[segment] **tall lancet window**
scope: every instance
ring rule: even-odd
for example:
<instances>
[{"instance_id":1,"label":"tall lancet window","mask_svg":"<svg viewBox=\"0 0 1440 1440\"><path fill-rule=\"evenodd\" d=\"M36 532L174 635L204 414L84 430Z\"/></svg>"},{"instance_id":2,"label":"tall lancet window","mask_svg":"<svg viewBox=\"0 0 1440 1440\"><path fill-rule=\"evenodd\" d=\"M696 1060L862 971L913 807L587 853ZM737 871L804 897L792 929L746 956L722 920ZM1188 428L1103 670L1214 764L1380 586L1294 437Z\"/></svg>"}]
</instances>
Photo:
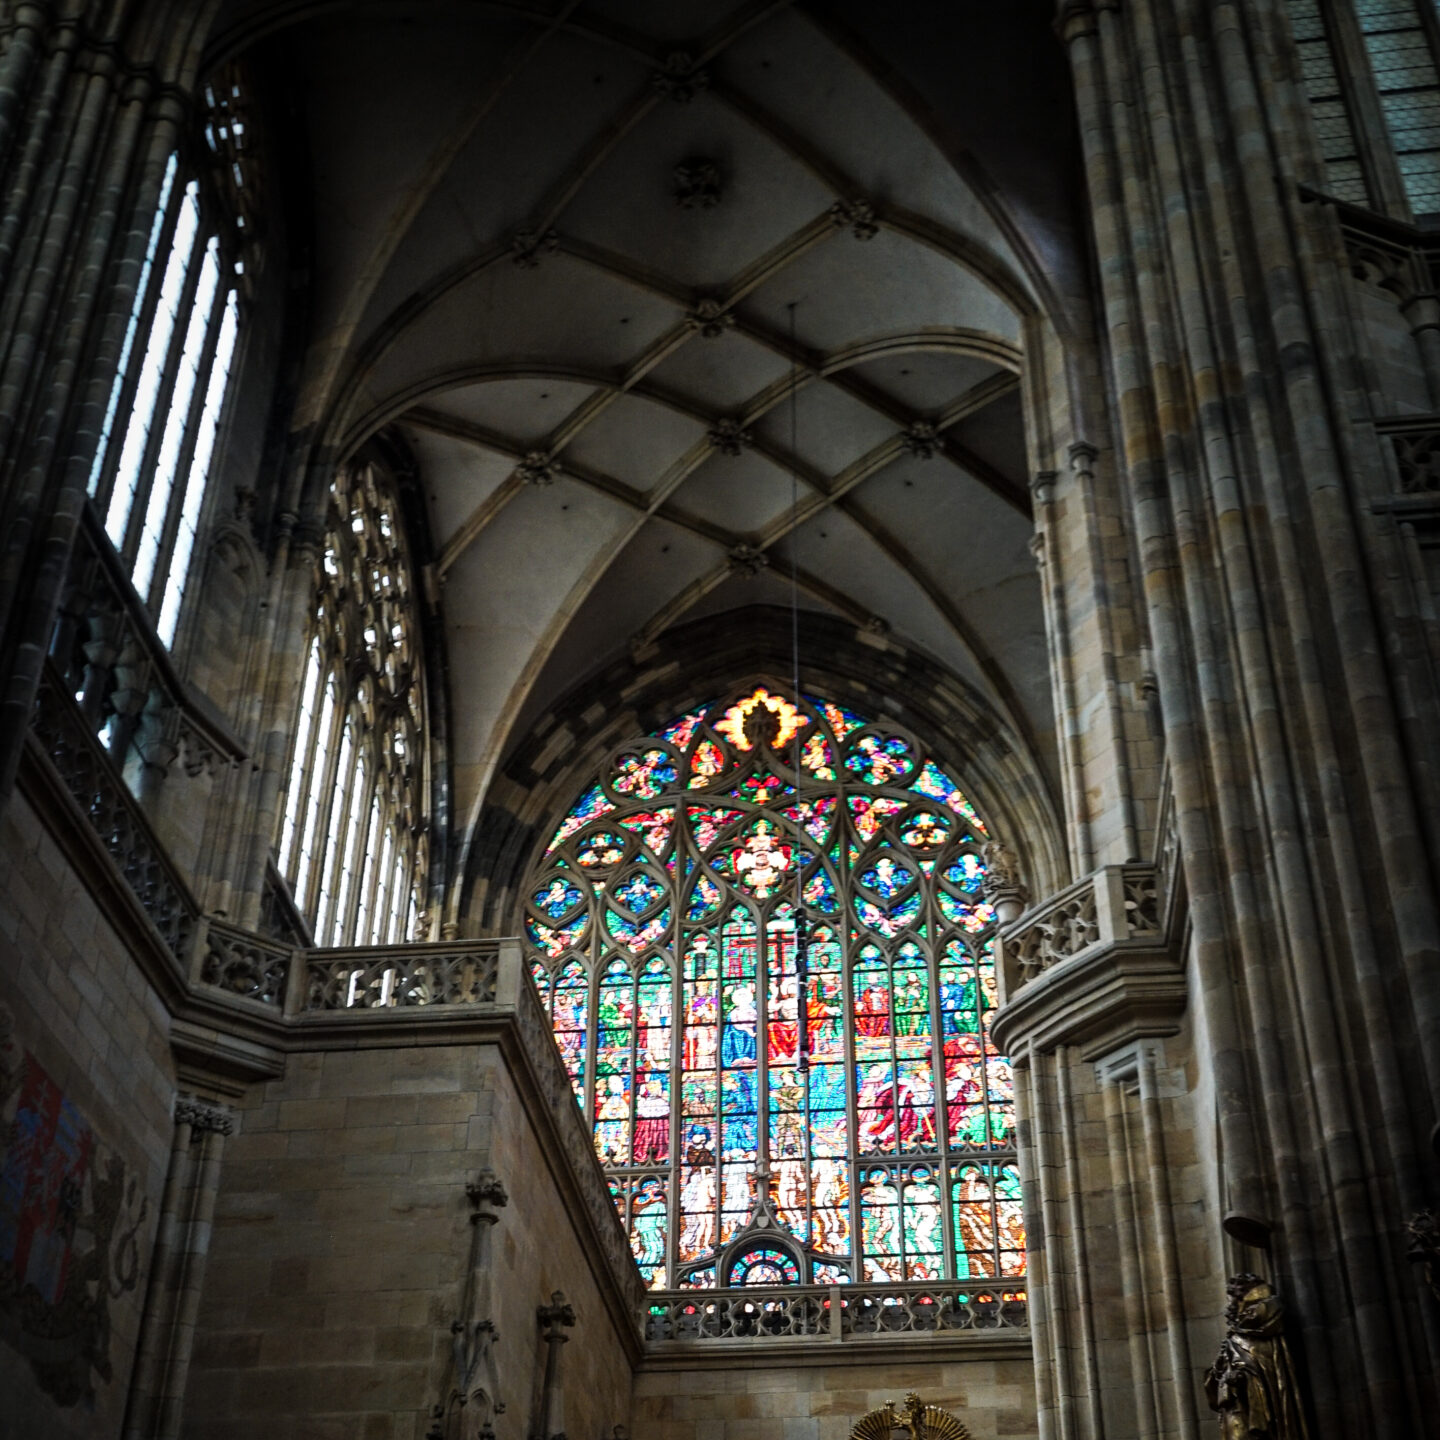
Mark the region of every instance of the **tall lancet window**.
<instances>
[{"instance_id":1,"label":"tall lancet window","mask_svg":"<svg viewBox=\"0 0 1440 1440\"><path fill-rule=\"evenodd\" d=\"M525 933L535 982L642 1270L653 1288L968 1279L1020 1286L1025 1266L1010 1066L988 1039L994 988L994 911L985 898L987 825L917 737L822 699L759 687L702 708L620 748L554 831L526 888Z\"/></svg>"},{"instance_id":2,"label":"tall lancet window","mask_svg":"<svg viewBox=\"0 0 1440 1440\"><path fill-rule=\"evenodd\" d=\"M331 494L328 530L316 576L315 624L306 651L288 780L277 845L277 865L319 946L397 944L415 938L427 860L426 759L423 745L425 696L412 599L412 571L394 494L380 468L362 463L342 470Z\"/></svg>"},{"instance_id":3,"label":"tall lancet window","mask_svg":"<svg viewBox=\"0 0 1440 1440\"><path fill-rule=\"evenodd\" d=\"M233 77L207 88L204 144L170 155L148 230L133 301L89 479L89 491L109 535L165 646L173 645L226 403L241 324L248 187L253 181L240 85Z\"/></svg>"}]
</instances>

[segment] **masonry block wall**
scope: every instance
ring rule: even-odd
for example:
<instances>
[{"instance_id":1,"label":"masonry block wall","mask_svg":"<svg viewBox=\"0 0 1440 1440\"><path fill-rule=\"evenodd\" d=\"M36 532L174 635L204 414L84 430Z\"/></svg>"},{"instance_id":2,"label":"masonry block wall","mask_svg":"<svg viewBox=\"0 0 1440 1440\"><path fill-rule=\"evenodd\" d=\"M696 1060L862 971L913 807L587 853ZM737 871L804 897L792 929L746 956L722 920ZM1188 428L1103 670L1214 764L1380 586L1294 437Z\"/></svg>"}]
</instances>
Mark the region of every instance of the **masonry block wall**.
<instances>
[{"instance_id":1,"label":"masonry block wall","mask_svg":"<svg viewBox=\"0 0 1440 1440\"><path fill-rule=\"evenodd\" d=\"M169 1154L175 1086L165 1009L96 900L24 795L16 795L0 815L0 1126L15 1137L0 1161L0 1410L0 1434L80 1440L120 1434Z\"/></svg>"},{"instance_id":2,"label":"masonry block wall","mask_svg":"<svg viewBox=\"0 0 1440 1440\"><path fill-rule=\"evenodd\" d=\"M995 1357L928 1363L876 1361L842 1365L773 1365L773 1353L764 1366L735 1363L729 1369L679 1370L643 1370L636 1376L633 1407L633 1440L846 1440L859 1417L892 1401L899 1405L909 1390L957 1415L975 1436L1027 1440L1038 1435L1033 1364L1028 1356L1017 1357L1012 1343Z\"/></svg>"},{"instance_id":3,"label":"masonry block wall","mask_svg":"<svg viewBox=\"0 0 1440 1440\"><path fill-rule=\"evenodd\" d=\"M448 1383L447 1364L469 1254L470 1228L465 1186L484 1166L494 1170L510 1193L493 1233L494 1295L503 1412L494 1422L499 1440L526 1440L536 1419L545 1357L535 1310L560 1289L577 1314L561 1359L567 1433L597 1440L629 1421L630 1361L497 1046L478 1044L292 1055L284 1077L254 1089L241 1105L237 1131L228 1145L186 1408L185 1436L198 1440L242 1440L263 1424L270 1440L342 1436L349 1440L420 1440Z\"/></svg>"}]
</instances>

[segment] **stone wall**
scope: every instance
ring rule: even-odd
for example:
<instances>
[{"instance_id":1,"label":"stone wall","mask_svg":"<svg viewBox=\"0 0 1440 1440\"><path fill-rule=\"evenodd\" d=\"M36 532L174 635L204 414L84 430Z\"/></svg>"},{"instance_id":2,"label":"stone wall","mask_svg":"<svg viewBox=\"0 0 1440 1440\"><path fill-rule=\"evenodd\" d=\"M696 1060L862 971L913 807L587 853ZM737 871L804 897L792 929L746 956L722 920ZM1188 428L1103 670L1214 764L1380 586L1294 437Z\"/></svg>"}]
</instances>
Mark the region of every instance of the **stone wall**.
<instances>
[{"instance_id":1,"label":"stone wall","mask_svg":"<svg viewBox=\"0 0 1440 1440\"><path fill-rule=\"evenodd\" d=\"M165 1010L120 938L25 796L16 794L0 817L0 1028L0 1105L4 1105L0 1179L0 1435L109 1438L120 1433L168 1160L174 1087Z\"/></svg>"},{"instance_id":2,"label":"stone wall","mask_svg":"<svg viewBox=\"0 0 1440 1440\"><path fill-rule=\"evenodd\" d=\"M283 1078L256 1088L242 1104L237 1131L228 1144L186 1411L186 1436L196 1440L343 1436L380 1440L421 1440L429 1408L442 1394L470 1240L465 1184L486 1166L494 1170L510 1193L493 1233L494 1290L503 1412L495 1421L498 1440L526 1440L536 1410L545 1357L535 1310L561 1289L577 1314L562 1354L567 1433L596 1440L628 1421L630 1361L498 1047L477 1045L294 1054Z\"/></svg>"},{"instance_id":3,"label":"stone wall","mask_svg":"<svg viewBox=\"0 0 1440 1440\"><path fill-rule=\"evenodd\" d=\"M874 1360L838 1365L790 1365L758 1368L740 1359L723 1369L642 1371L635 1378L632 1440L847 1440L854 1423L862 1416L892 1400L898 1405L909 1390L957 1415L977 1439L1037 1436L1034 1373L1030 1359L1013 1357L927 1362Z\"/></svg>"}]
</instances>

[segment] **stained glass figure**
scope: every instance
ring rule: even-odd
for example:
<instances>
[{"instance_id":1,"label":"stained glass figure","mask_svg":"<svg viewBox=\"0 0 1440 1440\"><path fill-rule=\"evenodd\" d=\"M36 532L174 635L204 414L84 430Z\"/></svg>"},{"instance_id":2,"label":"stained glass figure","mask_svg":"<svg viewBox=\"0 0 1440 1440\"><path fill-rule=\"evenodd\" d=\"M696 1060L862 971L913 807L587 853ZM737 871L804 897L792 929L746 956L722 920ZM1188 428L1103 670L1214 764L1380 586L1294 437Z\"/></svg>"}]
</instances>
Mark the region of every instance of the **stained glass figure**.
<instances>
[{"instance_id":1,"label":"stained glass figure","mask_svg":"<svg viewBox=\"0 0 1440 1440\"><path fill-rule=\"evenodd\" d=\"M760 688L710 704L622 747L555 829L522 900L530 969L647 1284L657 1288L1024 1276L1024 1230L1014 1152L1013 1076L989 1038L995 995L992 907L983 899L985 824L948 772L917 737L824 700ZM761 1176L786 1243L764 1242L751 1225ZM796 892L805 913L803 984Z\"/></svg>"}]
</instances>

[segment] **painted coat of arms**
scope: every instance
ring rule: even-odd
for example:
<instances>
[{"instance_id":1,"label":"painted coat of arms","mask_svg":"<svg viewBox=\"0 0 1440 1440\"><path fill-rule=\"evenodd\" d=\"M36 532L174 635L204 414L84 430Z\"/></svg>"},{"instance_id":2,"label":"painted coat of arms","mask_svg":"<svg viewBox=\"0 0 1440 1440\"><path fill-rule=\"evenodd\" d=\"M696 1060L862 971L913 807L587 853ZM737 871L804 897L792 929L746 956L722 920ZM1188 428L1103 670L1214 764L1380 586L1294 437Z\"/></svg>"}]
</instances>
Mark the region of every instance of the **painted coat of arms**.
<instances>
[{"instance_id":1,"label":"painted coat of arms","mask_svg":"<svg viewBox=\"0 0 1440 1440\"><path fill-rule=\"evenodd\" d=\"M109 1302L137 1286L139 1266L137 1236L148 1209L121 1157L100 1145L89 1123L30 1052L19 1057L10 1039L11 1017L0 1012L0 1110L4 1149L0 1164L0 1338L29 1360L42 1387L63 1406L94 1401L94 1377L111 1380Z\"/></svg>"}]
</instances>

